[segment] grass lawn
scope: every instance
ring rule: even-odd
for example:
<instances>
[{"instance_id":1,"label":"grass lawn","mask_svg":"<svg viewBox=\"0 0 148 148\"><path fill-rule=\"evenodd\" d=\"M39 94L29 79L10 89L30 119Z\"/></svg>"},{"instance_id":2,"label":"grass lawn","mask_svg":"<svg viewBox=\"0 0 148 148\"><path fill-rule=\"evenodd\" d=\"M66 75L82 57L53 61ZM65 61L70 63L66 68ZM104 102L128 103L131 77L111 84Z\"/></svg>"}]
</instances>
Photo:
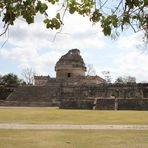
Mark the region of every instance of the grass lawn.
<instances>
[{"instance_id":1,"label":"grass lawn","mask_svg":"<svg viewBox=\"0 0 148 148\"><path fill-rule=\"evenodd\" d=\"M54 108L0 108L0 123L32 123L37 124L35 123L42 124L148 124L148 111L113 111L85 110L65 110Z\"/></svg>"},{"instance_id":2,"label":"grass lawn","mask_svg":"<svg viewBox=\"0 0 148 148\"><path fill-rule=\"evenodd\" d=\"M108 131L98 130L0 130L0 148L148 148L148 131L142 131L120 130L122 131L117 130L113 131L113 130Z\"/></svg>"}]
</instances>

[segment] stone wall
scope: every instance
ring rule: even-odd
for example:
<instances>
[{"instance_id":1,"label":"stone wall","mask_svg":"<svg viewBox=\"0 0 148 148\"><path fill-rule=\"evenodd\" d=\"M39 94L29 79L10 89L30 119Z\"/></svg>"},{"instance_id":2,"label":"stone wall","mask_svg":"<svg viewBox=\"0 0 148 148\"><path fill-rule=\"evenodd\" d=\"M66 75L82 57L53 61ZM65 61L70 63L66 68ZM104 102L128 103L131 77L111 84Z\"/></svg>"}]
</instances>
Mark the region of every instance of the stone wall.
<instances>
[{"instance_id":1,"label":"stone wall","mask_svg":"<svg viewBox=\"0 0 148 148\"><path fill-rule=\"evenodd\" d=\"M128 99L132 98L136 99L141 99L147 97L148 93L148 87L146 86L140 86L139 84L129 85L120 85L102 84L94 84L90 85L84 84L80 85L71 81L66 81L62 83L61 88L61 98L66 98L67 100L68 96L70 99L72 95L73 98L81 99L98 98L123 98Z\"/></svg>"},{"instance_id":2,"label":"stone wall","mask_svg":"<svg viewBox=\"0 0 148 148\"><path fill-rule=\"evenodd\" d=\"M93 84L97 84L106 83L106 81L102 78L96 75L97 76L89 76L81 77L80 84L87 84L85 85Z\"/></svg>"},{"instance_id":3,"label":"stone wall","mask_svg":"<svg viewBox=\"0 0 148 148\"><path fill-rule=\"evenodd\" d=\"M93 109L93 105L94 101L90 99L91 100L85 99L87 100L83 99L85 100L79 99L63 99L62 101L61 99L60 105L60 109L83 109L92 110Z\"/></svg>"},{"instance_id":4,"label":"stone wall","mask_svg":"<svg viewBox=\"0 0 148 148\"><path fill-rule=\"evenodd\" d=\"M59 101L57 100L58 101L52 100L48 101L50 102L46 101L47 102L41 101L18 101L20 100L14 101L4 101L0 100L0 106L12 106L27 107L55 107L59 106Z\"/></svg>"},{"instance_id":5,"label":"stone wall","mask_svg":"<svg viewBox=\"0 0 148 148\"><path fill-rule=\"evenodd\" d=\"M96 84L88 84L90 85L85 84L81 84L81 85L75 81L75 79L64 81L64 79L53 79L49 79L49 82L47 86L20 86L13 91L7 98L6 100L7 104L18 104L18 106L22 104L29 106L29 104L44 104L46 107L46 103L47 101L47 106L51 103L56 100L61 101L65 99L77 100L81 100L80 102L82 103L86 102L82 100L87 100L91 99L93 100L98 99L98 101L100 101L100 103L96 104L96 109L115 109L114 102L116 99L120 100L120 98L123 98L124 100L118 101L118 109L124 109L127 103L131 104L130 101L128 103L128 100L134 99L141 100L145 97L147 98L148 92L148 84ZM143 104L144 109L148 107L146 106L145 108ZM100 100L99 99L100 97L102 99ZM128 106L127 109L130 109ZM133 104L135 103L133 100ZM1 101L3 97L2 96ZM138 109L137 106L136 109ZM106 98L108 99L103 99ZM40 103L43 102L45 103Z\"/></svg>"},{"instance_id":6,"label":"stone wall","mask_svg":"<svg viewBox=\"0 0 148 148\"><path fill-rule=\"evenodd\" d=\"M98 110L148 110L148 99L106 99L102 98L104 99L97 99L97 101L95 109Z\"/></svg>"},{"instance_id":7,"label":"stone wall","mask_svg":"<svg viewBox=\"0 0 148 148\"><path fill-rule=\"evenodd\" d=\"M73 49L69 51L69 52L62 56L61 57L57 62L55 66L56 76L56 78L67 78L81 76L85 76L86 69L85 64L82 57L81 58L80 51L77 49Z\"/></svg>"},{"instance_id":8,"label":"stone wall","mask_svg":"<svg viewBox=\"0 0 148 148\"><path fill-rule=\"evenodd\" d=\"M57 87L43 86L20 86L14 90L7 98L5 101L1 101L0 105L3 106L3 105L8 106L58 106L59 104L60 90L61 89Z\"/></svg>"},{"instance_id":9,"label":"stone wall","mask_svg":"<svg viewBox=\"0 0 148 148\"><path fill-rule=\"evenodd\" d=\"M21 86L16 89L8 96L7 101L18 101L16 100L23 101L33 101L31 102L36 101L50 101L52 99L59 99L60 95L60 88L47 86Z\"/></svg>"},{"instance_id":10,"label":"stone wall","mask_svg":"<svg viewBox=\"0 0 148 148\"><path fill-rule=\"evenodd\" d=\"M62 109L88 109L93 110L91 109L100 110L148 110L148 99L106 99L102 98L104 99L97 99L97 100L95 105L95 101L91 99L83 99L85 100L77 99L67 99L61 100L60 107Z\"/></svg>"},{"instance_id":11,"label":"stone wall","mask_svg":"<svg viewBox=\"0 0 148 148\"><path fill-rule=\"evenodd\" d=\"M145 88L144 86L143 91L143 96L144 98L148 98L148 88Z\"/></svg>"},{"instance_id":12,"label":"stone wall","mask_svg":"<svg viewBox=\"0 0 148 148\"><path fill-rule=\"evenodd\" d=\"M49 76L34 76L35 82L35 86L43 86L47 85L47 83L50 78Z\"/></svg>"},{"instance_id":13,"label":"stone wall","mask_svg":"<svg viewBox=\"0 0 148 148\"><path fill-rule=\"evenodd\" d=\"M0 100L4 100L13 92L14 88L2 87L0 87Z\"/></svg>"},{"instance_id":14,"label":"stone wall","mask_svg":"<svg viewBox=\"0 0 148 148\"><path fill-rule=\"evenodd\" d=\"M119 99L118 102L118 110L148 110L148 99Z\"/></svg>"},{"instance_id":15,"label":"stone wall","mask_svg":"<svg viewBox=\"0 0 148 148\"><path fill-rule=\"evenodd\" d=\"M96 106L95 105L95 110L115 110L115 99L97 99Z\"/></svg>"}]
</instances>

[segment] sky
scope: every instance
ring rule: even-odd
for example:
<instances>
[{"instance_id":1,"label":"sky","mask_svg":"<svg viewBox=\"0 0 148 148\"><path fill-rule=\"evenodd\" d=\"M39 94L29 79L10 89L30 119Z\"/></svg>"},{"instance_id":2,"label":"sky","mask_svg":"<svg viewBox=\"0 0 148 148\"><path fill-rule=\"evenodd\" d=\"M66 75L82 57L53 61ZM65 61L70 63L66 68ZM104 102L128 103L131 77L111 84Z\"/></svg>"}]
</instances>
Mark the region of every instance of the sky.
<instances>
[{"instance_id":1,"label":"sky","mask_svg":"<svg viewBox=\"0 0 148 148\"><path fill-rule=\"evenodd\" d=\"M30 68L34 69L37 75L50 75L51 77L55 77L54 67L59 58L70 50L75 48L79 49L86 65L87 66L93 66L96 75L103 77L102 71L110 71L110 75L113 83L117 77L122 76L132 76L136 77L137 82L148 81L148 54L147 50L144 46L142 40L142 35L139 33L133 33L133 31L129 29L122 33L120 33L120 36L114 40L110 37L105 37L102 32L99 24L93 25L89 20L89 18L77 15L66 14L64 20L64 25L60 33L56 30L46 29L45 25L42 22L42 17L38 14L34 24L29 25L20 19L16 21L15 25L9 28L9 35L4 35L0 37L0 74L3 75L9 73L13 73L17 74L21 78L23 78L21 72L22 74L23 69ZM49 13L50 14L54 15L52 8ZM2 22L0 25L0 32L2 32ZM6 40L7 40L6 44L2 47L1 47Z\"/></svg>"}]
</instances>

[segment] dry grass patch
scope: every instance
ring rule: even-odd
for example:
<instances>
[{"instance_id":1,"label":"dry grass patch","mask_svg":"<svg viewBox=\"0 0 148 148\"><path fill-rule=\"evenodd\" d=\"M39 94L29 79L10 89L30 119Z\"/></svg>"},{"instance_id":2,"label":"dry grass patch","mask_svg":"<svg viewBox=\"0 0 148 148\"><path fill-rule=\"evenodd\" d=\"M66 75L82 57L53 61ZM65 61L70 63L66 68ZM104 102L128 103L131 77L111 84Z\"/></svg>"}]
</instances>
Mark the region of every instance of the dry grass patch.
<instances>
[{"instance_id":1,"label":"dry grass patch","mask_svg":"<svg viewBox=\"0 0 148 148\"><path fill-rule=\"evenodd\" d=\"M142 124L148 124L148 112L146 111L109 111L89 110L62 110L55 108L6 108L0 108L0 123L24 123L43 124Z\"/></svg>"},{"instance_id":2,"label":"dry grass patch","mask_svg":"<svg viewBox=\"0 0 148 148\"><path fill-rule=\"evenodd\" d=\"M148 146L148 131L138 131L124 130L126 131L120 130L113 130L115 131L111 130L106 131L102 130L0 130L0 148L147 148Z\"/></svg>"}]
</instances>

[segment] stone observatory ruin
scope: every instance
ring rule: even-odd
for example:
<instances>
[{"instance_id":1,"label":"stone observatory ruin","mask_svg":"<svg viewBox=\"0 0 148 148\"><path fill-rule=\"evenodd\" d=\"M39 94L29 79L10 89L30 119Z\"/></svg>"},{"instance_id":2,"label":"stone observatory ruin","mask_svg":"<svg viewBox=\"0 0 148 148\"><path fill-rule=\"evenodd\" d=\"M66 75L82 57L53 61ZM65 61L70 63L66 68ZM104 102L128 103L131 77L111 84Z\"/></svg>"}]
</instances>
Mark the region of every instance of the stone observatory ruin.
<instances>
[{"instance_id":1,"label":"stone observatory ruin","mask_svg":"<svg viewBox=\"0 0 148 148\"><path fill-rule=\"evenodd\" d=\"M35 76L35 85L31 86L20 86L14 89L6 99L2 101L0 101L0 105L7 106L59 106L60 108L71 109L92 109L121 110L119 109L126 110L126 109L133 110L148 110L148 84L146 83L140 84L142 83L116 84L108 84L104 79L99 76L89 76L85 74L87 69L84 61L80 54L80 50L76 49L70 50L58 60L55 66L56 75L55 79L49 76Z\"/></svg>"},{"instance_id":2,"label":"stone observatory ruin","mask_svg":"<svg viewBox=\"0 0 148 148\"><path fill-rule=\"evenodd\" d=\"M67 78L81 76L85 76L86 68L85 64L81 56L80 55L80 51L77 49L73 49L71 50L66 54L62 56L56 64L55 68L56 74L56 78L65 78L63 77Z\"/></svg>"},{"instance_id":3,"label":"stone observatory ruin","mask_svg":"<svg viewBox=\"0 0 148 148\"><path fill-rule=\"evenodd\" d=\"M105 80L102 78L98 76L85 76L86 68L85 64L82 57L81 58L80 51L77 49L71 49L73 50L69 50L69 52L62 56L58 61L55 66L56 76L56 78L51 78L48 76L35 76L35 85L37 86L52 85L50 84L58 86L59 83L60 85L64 82L65 84L67 81L67 85L70 84L75 85L86 84L96 84L105 83Z\"/></svg>"}]
</instances>

